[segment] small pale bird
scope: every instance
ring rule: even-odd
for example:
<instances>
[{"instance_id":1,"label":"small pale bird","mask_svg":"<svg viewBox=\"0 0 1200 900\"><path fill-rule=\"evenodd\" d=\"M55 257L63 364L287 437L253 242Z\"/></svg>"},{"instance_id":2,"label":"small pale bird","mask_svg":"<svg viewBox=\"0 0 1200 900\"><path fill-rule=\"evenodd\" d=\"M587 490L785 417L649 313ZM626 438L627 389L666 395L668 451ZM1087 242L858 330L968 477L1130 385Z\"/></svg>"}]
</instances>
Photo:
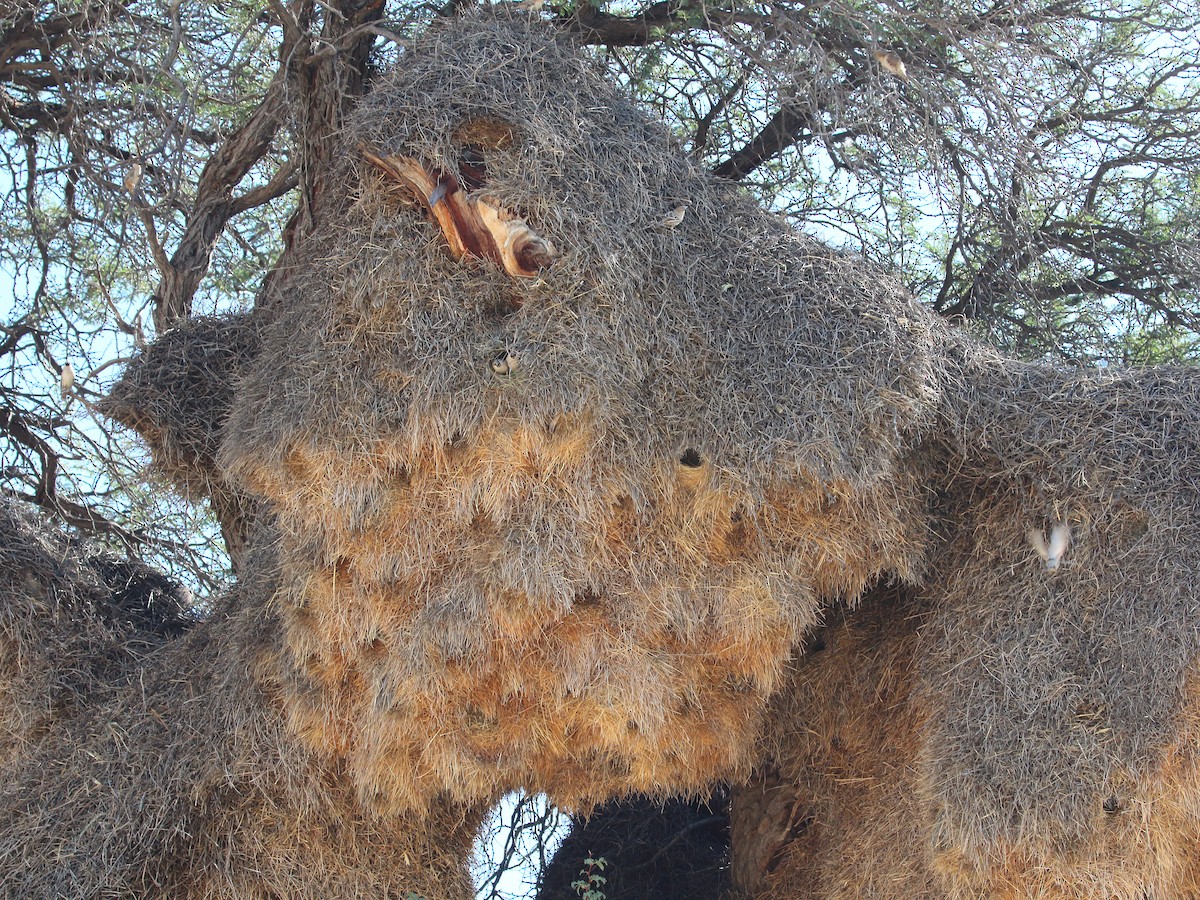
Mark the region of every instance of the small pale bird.
<instances>
[{"instance_id":1,"label":"small pale bird","mask_svg":"<svg viewBox=\"0 0 1200 900\"><path fill-rule=\"evenodd\" d=\"M75 374L71 363L65 363L62 367L60 373L60 387L62 396L67 397L71 393L75 380Z\"/></svg>"},{"instance_id":2,"label":"small pale bird","mask_svg":"<svg viewBox=\"0 0 1200 900\"><path fill-rule=\"evenodd\" d=\"M872 52L874 57L886 71L904 81L908 81L909 78L905 64L899 55L893 51L884 51L881 50Z\"/></svg>"},{"instance_id":3,"label":"small pale bird","mask_svg":"<svg viewBox=\"0 0 1200 900\"><path fill-rule=\"evenodd\" d=\"M1027 534L1030 544L1044 563L1047 571L1053 571L1058 568L1071 542L1071 533L1068 525L1064 522L1057 522L1051 531L1048 544L1043 532L1037 529L1030 529Z\"/></svg>"},{"instance_id":4,"label":"small pale bird","mask_svg":"<svg viewBox=\"0 0 1200 900\"><path fill-rule=\"evenodd\" d=\"M495 357L491 360L491 368L494 373L498 375L511 375L519 368L519 359L515 353L506 350Z\"/></svg>"},{"instance_id":5,"label":"small pale bird","mask_svg":"<svg viewBox=\"0 0 1200 900\"><path fill-rule=\"evenodd\" d=\"M662 217L658 224L658 227L669 230L677 228L683 221L687 212L687 207L684 203L677 206Z\"/></svg>"},{"instance_id":6,"label":"small pale bird","mask_svg":"<svg viewBox=\"0 0 1200 900\"><path fill-rule=\"evenodd\" d=\"M130 166L125 175L123 181L123 185L126 191L131 195L135 193L139 186L143 173L143 168L141 164L137 162L133 162Z\"/></svg>"}]
</instances>

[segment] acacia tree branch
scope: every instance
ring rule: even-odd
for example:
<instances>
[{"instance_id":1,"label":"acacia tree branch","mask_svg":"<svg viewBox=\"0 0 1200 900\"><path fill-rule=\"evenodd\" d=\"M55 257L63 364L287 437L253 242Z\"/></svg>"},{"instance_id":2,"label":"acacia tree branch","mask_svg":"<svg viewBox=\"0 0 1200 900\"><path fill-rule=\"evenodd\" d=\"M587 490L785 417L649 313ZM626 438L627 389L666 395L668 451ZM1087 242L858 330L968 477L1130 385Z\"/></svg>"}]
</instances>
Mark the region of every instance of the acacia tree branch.
<instances>
[{"instance_id":1,"label":"acacia tree branch","mask_svg":"<svg viewBox=\"0 0 1200 900\"><path fill-rule=\"evenodd\" d=\"M695 157L700 157L707 148L710 131L714 122L721 115L736 96L744 89L747 76L743 75L735 80L734 84L711 107L698 123L693 136L691 154Z\"/></svg>"},{"instance_id":2,"label":"acacia tree branch","mask_svg":"<svg viewBox=\"0 0 1200 900\"><path fill-rule=\"evenodd\" d=\"M793 102L784 102L763 128L746 144L724 161L712 169L712 175L732 180L740 180L766 162L800 141L804 133L816 130L812 112L799 106Z\"/></svg>"},{"instance_id":3,"label":"acacia tree branch","mask_svg":"<svg viewBox=\"0 0 1200 900\"><path fill-rule=\"evenodd\" d=\"M736 24L752 25L762 28L769 27L772 17L737 12L732 9L714 8L689 0L661 0L628 17L610 14L587 2L579 3L570 15L560 16L556 21L567 31L573 33L580 43L612 47L644 46L664 40L674 33L691 29L714 30Z\"/></svg>"},{"instance_id":4,"label":"acacia tree branch","mask_svg":"<svg viewBox=\"0 0 1200 900\"><path fill-rule=\"evenodd\" d=\"M303 76L299 79L301 147L299 182L301 193L300 206L285 235L286 251L310 231L315 220L312 212L320 205L329 186L327 177L341 124L349 111L362 95L365 86L367 63L377 35L372 26L380 20L384 11L383 0L340 0L324 4L337 14L325 14L318 41L319 49L303 61ZM309 22L313 16L311 6L305 16L297 16L298 21Z\"/></svg>"},{"instance_id":5,"label":"acacia tree branch","mask_svg":"<svg viewBox=\"0 0 1200 900\"><path fill-rule=\"evenodd\" d=\"M189 315L193 297L207 271L216 242L231 216L250 207L246 200L254 191L235 202L231 193L251 168L265 156L286 114L285 98L291 62L289 53L282 61L260 105L246 122L229 136L208 161L201 174L194 204L183 233L154 294L154 322L160 332ZM257 195L263 203L277 195L267 191Z\"/></svg>"}]
</instances>

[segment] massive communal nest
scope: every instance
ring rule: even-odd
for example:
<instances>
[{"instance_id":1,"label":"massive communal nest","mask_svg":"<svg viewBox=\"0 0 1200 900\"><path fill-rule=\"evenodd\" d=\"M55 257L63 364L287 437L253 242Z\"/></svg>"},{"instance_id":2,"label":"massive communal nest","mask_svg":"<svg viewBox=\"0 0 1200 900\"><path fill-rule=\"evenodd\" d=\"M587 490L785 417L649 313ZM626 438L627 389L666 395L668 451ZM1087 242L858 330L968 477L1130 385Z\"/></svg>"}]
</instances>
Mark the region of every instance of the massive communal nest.
<instances>
[{"instance_id":1,"label":"massive communal nest","mask_svg":"<svg viewBox=\"0 0 1200 900\"><path fill-rule=\"evenodd\" d=\"M764 881L770 896L1014 896L1095 897L1196 896L1200 889L1195 853L1200 827L1194 811L1200 798L1195 661L1200 645L1199 541L1200 371L1162 368L1132 372L1064 371L1015 363L976 347L958 357L962 367L947 416L931 521L941 536L931 552L928 577L920 585L876 590L857 612L835 616L779 695L765 754L794 786L795 820L809 823L780 854L781 863ZM1060 528L1070 539L1056 566L1041 558L1039 545Z\"/></svg>"},{"instance_id":2,"label":"massive communal nest","mask_svg":"<svg viewBox=\"0 0 1200 900\"><path fill-rule=\"evenodd\" d=\"M437 802L419 817L382 819L357 803L355 786L288 735L277 701L278 622L267 607L273 588L271 554L261 552L250 562L258 577L247 579L198 623L185 606L186 592L140 564L114 558L59 533L9 504L0 504L0 889L0 897L245 898L401 898L408 889L432 900L470 895L465 861L477 815Z\"/></svg>"},{"instance_id":3,"label":"massive communal nest","mask_svg":"<svg viewBox=\"0 0 1200 900\"><path fill-rule=\"evenodd\" d=\"M1188 692L1197 646L1197 450L1200 446L1200 376L1185 370L1086 373L1015 363L959 338L863 261L830 252L695 169L671 137L618 93L591 61L531 18L490 12L439 25L407 49L347 126L322 224L268 304L274 319L227 371L230 403L205 422L139 428L198 443L208 485L260 497L278 518L278 536L262 544L269 585L199 647L181 644L173 668L256 673L207 692L195 732L233 760L260 746L249 774L292 763L316 781L338 774L320 809L441 810L442 794L471 805L521 785L580 806L629 792L700 791L759 762L774 764L793 793L768 880L777 893L906 890L954 895L1052 892L1078 896L1195 893L1186 847L1194 845L1194 711ZM854 605L867 587L893 595L829 623L825 653L799 655L830 605ZM134 762L170 785L187 766L161 771L162 741L140 730L153 758ZM277 734L277 702L311 758ZM687 211L675 227L663 217L684 203Z\"/></svg>"},{"instance_id":4,"label":"massive communal nest","mask_svg":"<svg viewBox=\"0 0 1200 900\"><path fill-rule=\"evenodd\" d=\"M396 73L374 88L345 130L338 180L350 186L289 283L259 356L237 392L219 457L227 478L267 499L281 516L291 723L313 746L345 759L366 793L386 807L422 808L438 790L469 801L518 783L579 804L624 792L702 789L715 777L744 773L762 709L801 634L816 622L822 598L853 595L882 572L915 577L926 536L921 488L895 462L927 427L939 392L929 317L881 273L807 239L691 164L671 136L618 92L595 64L533 20L489 15L439 26L406 51ZM688 213L674 229L662 217L686 201Z\"/></svg>"}]
</instances>

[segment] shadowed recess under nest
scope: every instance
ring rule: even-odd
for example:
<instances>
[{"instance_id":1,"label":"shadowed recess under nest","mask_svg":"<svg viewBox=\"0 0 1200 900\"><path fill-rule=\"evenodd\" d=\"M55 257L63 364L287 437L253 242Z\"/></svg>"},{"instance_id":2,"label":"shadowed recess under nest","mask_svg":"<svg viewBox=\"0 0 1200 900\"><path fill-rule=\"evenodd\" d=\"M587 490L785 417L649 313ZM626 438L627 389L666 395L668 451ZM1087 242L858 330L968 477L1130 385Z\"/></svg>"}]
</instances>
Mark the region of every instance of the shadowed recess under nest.
<instances>
[{"instance_id":1,"label":"shadowed recess under nest","mask_svg":"<svg viewBox=\"0 0 1200 900\"><path fill-rule=\"evenodd\" d=\"M55 532L12 500L0 499L0 684L0 764L19 756L57 720L79 712L105 687L131 676L148 655L191 625L188 592L142 564L97 551Z\"/></svg>"},{"instance_id":2,"label":"shadowed recess under nest","mask_svg":"<svg viewBox=\"0 0 1200 900\"><path fill-rule=\"evenodd\" d=\"M420 808L440 789L466 801L518 783L584 805L625 791L701 790L716 777L744 773L761 710L824 596L852 596L882 571L915 577L925 541L922 490L892 463L928 425L939 395L928 315L880 272L806 239L726 185L696 170L669 134L617 92L593 62L530 18L488 14L440 25L406 50L396 73L374 88L345 130L341 170L345 198L324 211L311 258L293 274L258 358L237 392L218 459L230 480L267 498L282 518L284 575L281 603L293 669L287 695L293 725L313 746L346 759L365 794L385 807ZM510 271L492 250L510 239L535 272ZM663 228L661 217L685 201L688 210L676 228Z\"/></svg>"},{"instance_id":3,"label":"shadowed recess under nest","mask_svg":"<svg viewBox=\"0 0 1200 900\"><path fill-rule=\"evenodd\" d=\"M719 787L707 801L678 799L659 801L643 796L629 797L599 805L588 817L573 817L569 834L561 843L545 869L535 900L566 900L580 897L572 885L581 880L586 858L604 859L602 893L617 900L718 900L729 896L729 796L727 788Z\"/></svg>"},{"instance_id":4,"label":"shadowed recess under nest","mask_svg":"<svg viewBox=\"0 0 1200 900\"><path fill-rule=\"evenodd\" d=\"M273 588L271 558L259 552L250 562L259 576L245 581L200 623L192 620L181 605L180 589L142 565L96 553L6 503L0 505L0 881L0 897L353 898L402 897L408 889L432 900L458 900L472 893L465 861L479 816L438 802L416 819L380 818L358 804L353 785L288 735L277 700L278 623L266 607Z\"/></svg>"}]
</instances>

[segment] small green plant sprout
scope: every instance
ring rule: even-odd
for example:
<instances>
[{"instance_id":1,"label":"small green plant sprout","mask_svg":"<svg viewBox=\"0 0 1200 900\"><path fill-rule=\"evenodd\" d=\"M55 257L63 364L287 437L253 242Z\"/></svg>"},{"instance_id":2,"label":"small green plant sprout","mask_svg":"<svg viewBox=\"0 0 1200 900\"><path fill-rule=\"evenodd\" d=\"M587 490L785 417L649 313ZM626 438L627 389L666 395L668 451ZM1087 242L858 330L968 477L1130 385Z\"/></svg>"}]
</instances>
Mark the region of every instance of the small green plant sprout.
<instances>
[{"instance_id":1,"label":"small green plant sprout","mask_svg":"<svg viewBox=\"0 0 1200 900\"><path fill-rule=\"evenodd\" d=\"M584 859L584 867L580 872L580 878L572 883L572 887L582 900L607 900L602 888L607 879L601 874L608 862L604 857L596 858L589 856Z\"/></svg>"}]
</instances>

